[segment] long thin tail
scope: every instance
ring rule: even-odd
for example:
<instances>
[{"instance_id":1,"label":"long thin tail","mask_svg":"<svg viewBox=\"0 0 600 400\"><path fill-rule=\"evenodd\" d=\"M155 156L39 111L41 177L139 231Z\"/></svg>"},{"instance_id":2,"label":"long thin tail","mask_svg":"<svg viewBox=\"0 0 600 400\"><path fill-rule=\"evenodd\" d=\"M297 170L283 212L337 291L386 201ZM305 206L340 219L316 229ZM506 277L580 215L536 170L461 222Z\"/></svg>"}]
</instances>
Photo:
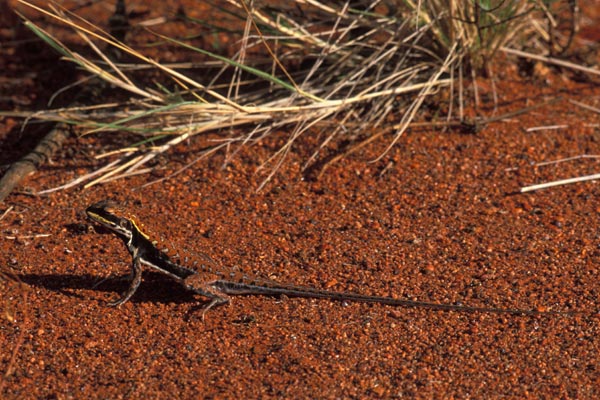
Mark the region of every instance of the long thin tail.
<instances>
[{"instance_id":1,"label":"long thin tail","mask_svg":"<svg viewBox=\"0 0 600 400\"><path fill-rule=\"evenodd\" d=\"M221 280L213 282L211 286L220 291L226 294L233 295L259 295L274 296L283 295L291 297L326 299L341 301L348 301L368 303L376 303L394 306L408 307L463 312L496 313L519 315L574 315L578 312L547 311L503 308L470 306L464 305L442 304L429 302L397 299L389 297L365 295L353 293L345 293L321 290L305 287L300 287L277 284L269 281L269 285L245 283L239 283Z\"/></svg>"}]
</instances>

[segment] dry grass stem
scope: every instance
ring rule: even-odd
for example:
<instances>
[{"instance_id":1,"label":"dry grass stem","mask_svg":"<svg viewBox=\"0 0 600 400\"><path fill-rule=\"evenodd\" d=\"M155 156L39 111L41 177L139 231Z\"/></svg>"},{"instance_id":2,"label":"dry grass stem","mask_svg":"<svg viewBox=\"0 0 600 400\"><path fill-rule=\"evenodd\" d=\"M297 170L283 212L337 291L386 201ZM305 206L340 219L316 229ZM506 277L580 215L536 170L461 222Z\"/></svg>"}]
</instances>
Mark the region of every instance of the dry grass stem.
<instances>
[{"instance_id":1,"label":"dry grass stem","mask_svg":"<svg viewBox=\"0 0 600 400\"><path fill-rule=\"evenodd\" d=\"M573 156L550 161L547 161L536 163L535 166L544 166L553 165L561 163L566 162L583 159L596 159L600 158L600 155L583 154L581 155Z\"/></svg>"},{"instance_id":2,"label":"dry grass stem","mask_svg":"<svg viewBox=\"0 0 600 400\"><path fill-rule=\"evenodd\" d=\"M568 125L551 125L549 126L540 126L527 128L525 131L529 133L534 132L546 130L555 130L567 128L570 126Z\"/></svg>"},{"instance_id":3,"label":"dry grass stem","mask_svg":"<svg viewBox=\"0 0 600 400\"><path fill-rule=\"evenodd\" d=\"M557 186L565 185L575 183L587 181L600 179L600 172L599 174L595 174L578 177L560 180L539 184L523 187L519 190L522 193L539 190Z\"/></svg>"},{"instance_id":4,"label":"dry grass stem","mask_svg":"<svg viewBox=\"0 0 600 400\"><path fill-rule=\"evenodd\" d=\"M570 99L569 102L580 107L589 111L591 111L600 114L600 108L594 107L590 105L574 100Z\"/></svg>"},{"instance_id":5,"label":"dry grass stem","mask_svg":"<svg viewBox=\"0 0 600 400\"><path fill-rule=\"evenodd\" d=\"M553 65L555 65L590 74L595 75L600 75L600 69L587 67L574 63L552 57L550 57L534 54L519 50L505 47L502 47L501 50L506 53L520 57L544 62Z\"/></svg>"}]
</instances>

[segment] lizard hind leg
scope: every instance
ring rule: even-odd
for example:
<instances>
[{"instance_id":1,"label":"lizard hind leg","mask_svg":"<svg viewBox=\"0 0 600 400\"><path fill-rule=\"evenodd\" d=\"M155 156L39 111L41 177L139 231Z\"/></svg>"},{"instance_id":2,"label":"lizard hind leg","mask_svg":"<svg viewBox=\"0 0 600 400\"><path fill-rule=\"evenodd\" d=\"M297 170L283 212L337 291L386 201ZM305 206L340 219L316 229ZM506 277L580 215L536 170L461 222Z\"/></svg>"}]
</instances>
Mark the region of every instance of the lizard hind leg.
<instances>
[{"instance_id":1,"label":"lizard hind leg","mask_svg":"<svg viewBox=\"0 0 600 400\"><path fill-rule=\"evenodd\" d=\"M215 281L211 281L207 282L201 279L199 275L195 274L184 279L183 284L187 289L208 298L210 300L206 305L202 307L202 320L204 320L204 316L211 308L230 303L231 298L214 286Z\"/></svg>"},{"instance_id":2,"label":"lizard hind leg","mask_svg":"<svg viewBox=\"0 0 600 400\"><path fill-rule=\"evenodd\" d=\"M214 297L210 297L210 302L209 302L204 306L202 308L201 316L203 321L204 321L205 315L211 308L222 305L230 303L230 298L228 297L220 296L216 296Z\"/></svg>"}]
</instances>

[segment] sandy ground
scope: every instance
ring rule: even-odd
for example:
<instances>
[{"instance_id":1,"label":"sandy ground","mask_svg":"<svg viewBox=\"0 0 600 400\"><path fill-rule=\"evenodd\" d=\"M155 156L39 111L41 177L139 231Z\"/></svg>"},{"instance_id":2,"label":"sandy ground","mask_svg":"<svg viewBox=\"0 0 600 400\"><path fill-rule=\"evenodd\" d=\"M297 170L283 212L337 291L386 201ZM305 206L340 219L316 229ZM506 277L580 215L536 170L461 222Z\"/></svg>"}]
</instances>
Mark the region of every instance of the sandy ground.
<instances>
[{"instance_id":1,"label":"sandy ground","mask_svg":"<svg viewBox=\"0 0 600 400\"><path fill-rule=\"evenodd\" d=\"M599 270L600 190L595 181L518 195L520 186L599 172L596 158L539 166L535 163L585 154L598 154L600 116L573 104L570 99L598 107L600 91L593 81L576 82L574 75L551 70L544 76L522 77L510 66L498 73L499 115L563 95L563 101L492 125L475 134L421 130L407 133L382 161L372 162L392 140L389 136L333 165L318 179L301 173L301 167L320 141L316 135L302 138L264 191L255 191L264 177L254 171L287 139L284 131L240 152L227 166L222 152L175 177L143 188L145 183L164 177L196 158L208 139L192 139L157 159L153 173L86 189L76 188L37 198L28 194L64 183L105 163L92 157L102 148L117 148L126 140L108 136L74 137L52 161L31 177L0 208L9 211L0 221L0 267L5 275L0 280L0 361L2 398L392 398L599 398L600 390ZM285 283L448 304L555 311L575 311L581 314L524 316L442 311L295 298L236 297L231 305L210 310L202 321L200 308L206 301L160 275L149 271L131 301L117 308L106 306L128 287L116 278L129 272L130 257L118 239L94 227L83 212L88 205L103 198L115 199L131 210L172 258L192 268L207 255L223 268L232 268ZM3 109L27 109L43 103L52 89L71 77L44 68L57 58L40 43L3 47L1 65L5 72ZM1 164L12 162L44 131L38 125L22 133L15 119L0 119ZM527 128L551 125L564 127L527 132ZM12 35L11 25L4 25L3 36ZM51 73L53 85L42 85ZM491 115L493 103L481 109Z\"/></svg>"}]
</instances>

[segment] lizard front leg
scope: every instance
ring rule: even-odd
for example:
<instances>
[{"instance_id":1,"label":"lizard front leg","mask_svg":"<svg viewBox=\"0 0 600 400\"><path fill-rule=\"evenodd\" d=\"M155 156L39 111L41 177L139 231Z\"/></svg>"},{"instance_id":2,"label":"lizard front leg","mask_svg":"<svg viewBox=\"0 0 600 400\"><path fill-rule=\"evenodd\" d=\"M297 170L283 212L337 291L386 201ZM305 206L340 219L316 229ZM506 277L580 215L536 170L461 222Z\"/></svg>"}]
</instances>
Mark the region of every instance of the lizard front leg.
<instances>
[{"instance_id":1,"label":"lizard front leg","mask_svg":"<svg viewBox=\"0 0 600 400\"><path fill-rule=\"evenodd\" d=\"M139 286L141 282L142 274L142 269L140 259L137 255L137 252L134 253L132 264L132 276L129 288L121 298L117 300L109 302L109 306L118 306L128 301L133 295Z\"/></svg>"}]
</instances>

